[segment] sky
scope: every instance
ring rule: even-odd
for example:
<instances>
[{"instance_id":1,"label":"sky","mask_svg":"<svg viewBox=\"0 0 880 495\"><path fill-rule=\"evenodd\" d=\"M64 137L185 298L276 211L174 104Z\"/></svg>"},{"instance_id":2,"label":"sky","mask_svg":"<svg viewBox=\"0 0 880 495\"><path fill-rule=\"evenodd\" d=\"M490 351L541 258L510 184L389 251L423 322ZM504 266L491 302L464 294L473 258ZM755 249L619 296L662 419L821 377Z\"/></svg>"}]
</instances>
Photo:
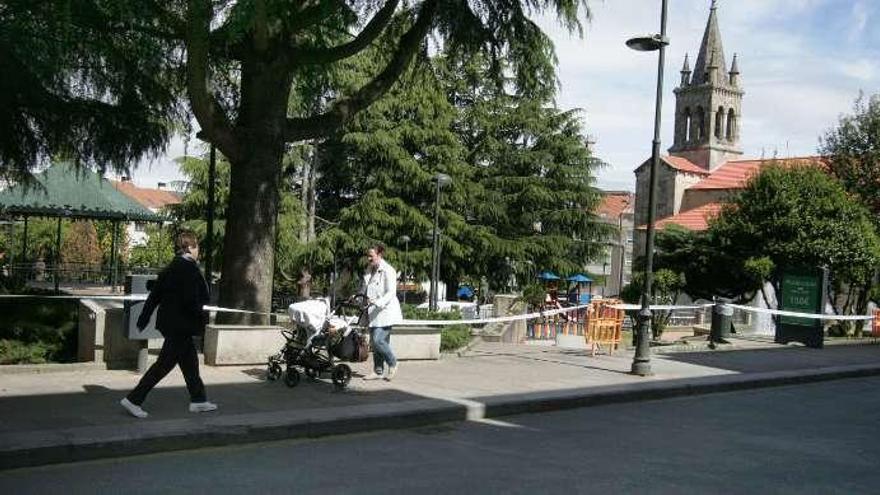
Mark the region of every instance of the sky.
<instances>
[{"instance_id":1,"label":"sky","mask_svg":"<svg viewBox=\"0 0 880 495\"><path fill-rule=\"evenodd\" d=\"M850 113L860 90L867 94L880 93L880 28L880 2L873 0L718 0L718 18L727 64L737 54L743 90L741 142L745 158L801 156L815 154L822 134L835 126L840 115ZM597 185L602 189L635 190L633 170L651 154L658 53L630 51L624 44L629 37L659 32L661 0L591 0L592 20L584 25L583 38L568 33L548 15L537 20L556 44L560 87L556 105L561 109L581 108L586 133L595 141L594 153L609 165L597 172ZM711 0L669 0L667 34L671 41L666 51L661 134L661 148L664 154L671 143L675 102L672 90L678 85L685 52L690 54L692 68L708 18ZM164 156L140 164L132 175L136 184L155 188L156 183L181 179L173 159L186 153L200 153L202 145L193 138L188 144L178 137L171 142Z\"/></svg>"}]
</instances>

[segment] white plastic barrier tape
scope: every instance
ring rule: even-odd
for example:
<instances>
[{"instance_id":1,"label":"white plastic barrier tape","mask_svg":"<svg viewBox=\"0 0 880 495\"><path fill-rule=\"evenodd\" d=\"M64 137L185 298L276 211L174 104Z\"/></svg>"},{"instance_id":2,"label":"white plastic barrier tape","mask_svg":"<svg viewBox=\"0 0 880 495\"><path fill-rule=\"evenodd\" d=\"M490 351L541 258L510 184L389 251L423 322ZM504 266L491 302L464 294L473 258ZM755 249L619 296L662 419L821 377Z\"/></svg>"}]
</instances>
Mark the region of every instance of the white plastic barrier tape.
<instances>
[{"instance_id":1,"label":"white plastic barrier tape","mask_svg":"<svg viewBox=\"0 0 880 495\"><path fill-rule=\"evenodd\" d=\"M9 294L0 294L0 299L54 299L58 300L71 299L85 299L108 300L146 300L147 296L146 294L140 295L127 295L123 296L101 295L31 295Z\"/></svg>"},{"instance_id":2,"label":"white plastic barrier tape","mask_svg":"<svg viewBox=\"0 0 880 495\"><path fill-rule=\"evenodd\" d=\"M713 304L704 304L702 305L651 305L648 309L655 310L674 310L697 309L702 309L713 306ZM641 305L637 304L617 304L613 305L610 305L611 308L625 310L637 310L641 309Z\"/></svg>"},{"instance_id":3,"label":"white plastic barrier tape","mask_svg":"<svg viewBox=\"0 0 880 495\"><path fill-rule=\"evenodd\" d=\"M506 322L531 319L536 318L577 311L589 307L589 305L581 305L577 306L519 315L480 319L458 320L404 320L397 326L444 326L460 324L481 324L501 322Z\"/></svg>"},{"instance_id":4,"label":"white plastic barrier tape","mask_svg":"<svg viewBox=\"0 0 880 495\"><path fill-rule=\"evenodd\" d=\"M590 307L590 304L511 316L478 319L458 320L404 320L397 326L445 326L462 324L475 325L533 319L578 311ZM726 306L742 310L775 315L827 320L850 321L869 321L875 318L869 315L828 315L801 313L797 312L752 307L733 304L723 304ZM146 299L146 294L132 295L36 295L2 294L0 299L81 299L142 301ZM207 311L264 315L280 315L276 313L263 312L207 305L202 308ZM701 305L651 305L650 310L670 310L703 309L715 304L705 304ZM624 310L639 310L642 306L635 304L615 304L608 307Z\"/></svg>"},{"instance_id":5,"label":"white plastic barrier tape","mask_svg":"<svg viewBox=\"0 0 880 495\"><path fill-rule=\"evenodd\" d=\"M751 307L733 304L725 304L725 306L747 311L784 316L798 317L802 318L813 319L829 320L846 321L873 320L875 316L865 315L836 315L814 314L803 313L790 311Z\"/></svg>"}]
</instances>

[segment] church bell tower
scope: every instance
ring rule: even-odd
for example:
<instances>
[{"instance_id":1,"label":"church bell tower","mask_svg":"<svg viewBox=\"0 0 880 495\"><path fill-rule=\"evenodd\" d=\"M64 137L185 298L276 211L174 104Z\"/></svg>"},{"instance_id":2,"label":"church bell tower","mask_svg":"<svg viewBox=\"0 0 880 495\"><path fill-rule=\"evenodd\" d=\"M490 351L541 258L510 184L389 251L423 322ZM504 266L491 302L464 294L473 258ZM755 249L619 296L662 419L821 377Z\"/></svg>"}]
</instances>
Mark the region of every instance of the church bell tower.
<instances>
[{"instance_id":1,"label":"church bell tower","mask_svg":"<svg viewBox=\"0 0 880 495\"><path fill-rule=\"evenodd\" d=\"M741 104L744 93L741 87L740 76L736 53L728 71L725 59L717 17L717 4L713 0L707 24L693 71L690 67L689 57L685 55L680 84L674 91L676 98L675 123L673 145L669 148L670 155L682 157L709 171L729 160L738 158L742 153L740 141Z\"/></svg>"}]
</instances>

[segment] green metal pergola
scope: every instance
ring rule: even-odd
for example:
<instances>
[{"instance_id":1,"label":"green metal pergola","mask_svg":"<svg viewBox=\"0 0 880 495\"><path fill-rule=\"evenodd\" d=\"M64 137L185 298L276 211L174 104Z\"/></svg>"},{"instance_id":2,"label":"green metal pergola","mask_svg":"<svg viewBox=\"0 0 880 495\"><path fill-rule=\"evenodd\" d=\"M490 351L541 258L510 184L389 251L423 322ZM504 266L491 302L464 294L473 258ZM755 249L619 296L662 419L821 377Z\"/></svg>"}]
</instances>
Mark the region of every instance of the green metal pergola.
<instances>
[{"instance_id":1,"label":"green metal pergola","mask_svg":"<svg viewBox=\"0 0 880 495\"><path fill-rule=\"evenodd\" d=\"M22 257L26 257L28 217L57 218L56 235L54 281L56 293L59 288L58 268L60 264L61 220L110 220L113 225L111 260L112 272L110 282L113 287L117 285L116 275L118 264L117 248L120 223L132 221L162 223L167 219L149 210L119 191L106 179L94 171L63 162L54 164L44 171L35 175L35 181L28 184L17 184L0 192L0 217L11 219L23 219L24 231L22 247Z\"/></svg>"}]
</instances>

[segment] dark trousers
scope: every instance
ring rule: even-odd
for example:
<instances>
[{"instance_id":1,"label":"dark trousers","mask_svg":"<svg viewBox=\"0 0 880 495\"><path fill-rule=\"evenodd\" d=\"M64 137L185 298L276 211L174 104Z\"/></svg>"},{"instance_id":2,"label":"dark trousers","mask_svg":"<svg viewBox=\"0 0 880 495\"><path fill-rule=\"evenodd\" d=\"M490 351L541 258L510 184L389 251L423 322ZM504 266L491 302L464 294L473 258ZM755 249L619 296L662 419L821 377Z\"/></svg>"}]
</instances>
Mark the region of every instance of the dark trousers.
<instances>
[{"instance_id":1,"label":"dark trousers","mask_svg":"<svg viewBox=\"0 0 880 495\"><path fill-rule=\"evenodd\" d=\"M165 338L157 360L148 370L135 388L127 395L128 401L140 406L145 400L147 395L176 365L180 367L192 402L206 402L206 395L205 388L199 373L197 352L191 335L171 336Z\"/></svg>"}]
</instances>

